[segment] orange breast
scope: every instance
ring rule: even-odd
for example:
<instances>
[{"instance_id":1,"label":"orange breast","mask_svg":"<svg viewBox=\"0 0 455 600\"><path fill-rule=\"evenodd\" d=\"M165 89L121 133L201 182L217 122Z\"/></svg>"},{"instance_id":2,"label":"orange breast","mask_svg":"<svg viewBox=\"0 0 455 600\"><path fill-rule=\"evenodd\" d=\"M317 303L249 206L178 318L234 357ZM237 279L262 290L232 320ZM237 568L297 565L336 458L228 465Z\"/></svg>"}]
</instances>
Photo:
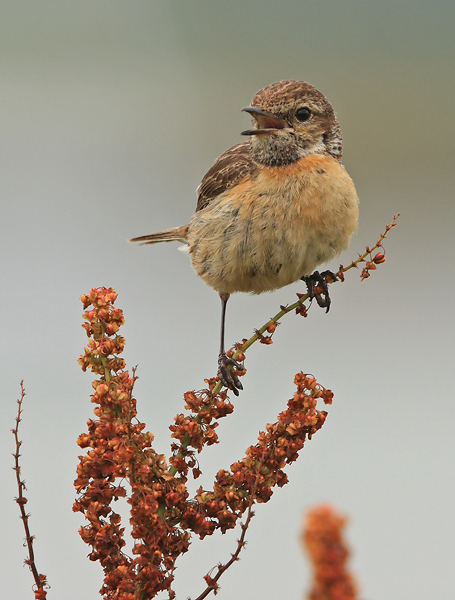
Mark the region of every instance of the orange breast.
<instances>
[{"instance_id":1,"label":"orange breast","mask_svg":"<svg viewBox=\"0 0 455 600\"><path fill-rule=\"evenodd\" d=\"M196 213L190 223L188 236L193 267L206 282L220 292L248 291L258 293L282 287L310 273L319 265L331 259L347 247L351 236L357 227L358 201L352 180L337 160L329 156L312 155L301 159L294 164L281 167L262 167L256 177L247 176L236 186L223 194L205 209Z\"/></svg>"}]
</instances>

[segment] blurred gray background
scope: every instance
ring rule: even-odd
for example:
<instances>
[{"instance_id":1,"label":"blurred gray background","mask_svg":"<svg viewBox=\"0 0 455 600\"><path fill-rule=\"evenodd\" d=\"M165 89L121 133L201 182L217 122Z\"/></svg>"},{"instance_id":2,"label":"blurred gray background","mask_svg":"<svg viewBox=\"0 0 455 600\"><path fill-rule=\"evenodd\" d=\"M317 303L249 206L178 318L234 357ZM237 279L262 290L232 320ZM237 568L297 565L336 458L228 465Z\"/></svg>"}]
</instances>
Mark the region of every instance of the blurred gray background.
<instances>
[{"instance_id":1,"label":"blurred gray background","mask_svg":"<svg viewBox=\"0 0 455 600\"><path fill-rule=\"evenodd\" d=\"M103 579L99 565L87 561L88 550L76 532L83 519L71 512L78 448L76 441L92 414L90 374L83 374L76 362L85 344L79 296L94 286L114 286L125 314L126 358L129 367L139 364L136 392L140 417L156 435L156 450L168 454L172 416L181 411L183 392L204 387L204 378L215 375L220 309L218 295L199 281L176 243L144 248L127 244L127 238L188 222L196 203L195 187L216 157L239 140L250 119L240 112L258 89L272 82L288 78L308 80L326 94L339 116L345 139L344 164L355 181L361 201L360 228L340 262L346 264L372 243L397 211L402 215L386 243L387 261L363 284L356 273L332 288L333 307L328 316L314 306L308 319L288 315L276 332L273 346L254 345L247 357L248 374L234 414L219 426L220 444L201 455L202 485L209 487L217 470L239 459L266 423L274 420L294 391L293 375L303 369L336 393L326 426L306 446L298 462L287 469L291 482L256 510L241 560L222 577L219 598L301 598L310 580L298 538L303 510L316 502L330 501L350 516L349 539L353 552L352 565L365 599L398 600L455 597L454 449L453 318L455 288L453 279L455 106L455 4L451 1L253 1L4 1L0 5L0 111L2 382L0 457L2 471L0 536L3 598L31 599L32 576L27 569L12 466L13 428L20 380L24 378L27 392L21 429L23 470L39 571L47 574L52 587L49 597L69 600L96 598ZM268 295L234 295L228 308L227 344L248 336L303 288L297 284ZM203 576L215 563L229 559L239 532L197 542L178 563L177 598L195 597L203 590Z\"/></svg>"}]
</instances>

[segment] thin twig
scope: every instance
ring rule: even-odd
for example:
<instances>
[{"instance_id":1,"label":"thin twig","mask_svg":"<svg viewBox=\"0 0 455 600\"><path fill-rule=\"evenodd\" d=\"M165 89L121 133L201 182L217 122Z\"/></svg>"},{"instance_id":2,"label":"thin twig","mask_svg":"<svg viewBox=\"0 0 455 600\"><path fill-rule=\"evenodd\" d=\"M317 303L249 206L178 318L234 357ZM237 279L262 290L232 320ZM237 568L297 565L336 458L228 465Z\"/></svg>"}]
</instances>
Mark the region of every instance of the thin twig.
<instances>
[{"instance_id":1,"label":"thin twig","mask_svg":"<svg viewBox=\"0 0 455 600\"><path fill-rule=\"evenodd\" d=\"M13 455L15 462L13 469L15 471L19 495L15 500L20 508L21 518L24 526L26 538L25 538L28 549L29 555L25 562L29 567L32 572L37 588L35 592L35 597L45 599L47 594L42 587L47 585L46 576L39 574L35 563L33 544L34 537L30 533L28 522L29 516L25 511L25 504L29 501L24 497L23 493L26 488L25 483L20 477L20 465L19 463L21 442L18 437L19 425L21 421L22 408L22 404L26 394L22 380L21 382L21 397L17 401L18 407L18 411L16 419L16 427L12 430L15 440L16 450Z\"/></svg>"},{"instance_id":2,"label":"thin twig","mask_svg":"<svg viewBox=\"0 0 455 600\"><path fill-rule=\"evenodd\" d=\"M237 561L241 551L246 545L245 539L247 530L254 515L253 508L255 493L258 483L259 471L257 474L255 483L251 490L250 495L247 512L247 517L245 523L241 523L241 535L237 542L237 550L231 555L231 559L223 565L217 565L218 570L214 578L210 577L210 572L204 578L207 583L207 588L194 600L202 600L208 596L213 591L216 595L219 589L218 582L225 571L233 564Z\"/></svg>"}]
</instances>

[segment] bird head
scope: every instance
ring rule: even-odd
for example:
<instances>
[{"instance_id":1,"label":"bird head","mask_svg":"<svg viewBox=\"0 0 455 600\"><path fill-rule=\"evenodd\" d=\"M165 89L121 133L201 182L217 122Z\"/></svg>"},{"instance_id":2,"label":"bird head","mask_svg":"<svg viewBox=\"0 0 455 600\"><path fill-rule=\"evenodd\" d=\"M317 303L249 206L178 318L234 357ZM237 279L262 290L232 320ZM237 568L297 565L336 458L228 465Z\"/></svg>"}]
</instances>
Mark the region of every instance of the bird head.
<instances>
[{"instance_id":1,"label":"bird head","mask_svg":"<svg viewBox=\"0 0 455 600\"><path fill-rule=\"evenodd\" d=\"M252 154L256 161L269 166L278 166L292 163L308 154L329 154L341 161L342 151L342 139L341 130L333 109L326 97L310 84L300 81L281 81L265 87L255 94L250 106L242 109L253 117L253 128L243 131L242 135L251 136Z\"/></svg>"}]
</instances>

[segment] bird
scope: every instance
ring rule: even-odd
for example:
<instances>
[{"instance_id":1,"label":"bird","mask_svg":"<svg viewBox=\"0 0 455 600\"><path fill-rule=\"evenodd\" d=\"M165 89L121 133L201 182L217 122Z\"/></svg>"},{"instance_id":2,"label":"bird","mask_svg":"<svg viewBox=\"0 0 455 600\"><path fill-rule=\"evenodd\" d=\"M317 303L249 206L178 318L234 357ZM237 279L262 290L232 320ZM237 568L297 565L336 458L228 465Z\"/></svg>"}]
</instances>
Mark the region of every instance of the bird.
<instances>
[{"instance_id":1,"label":"bird","mask_svg":"<svg viewBox=\"0 0 455 600\"><path fill-rule=\"evenodd\" d=\"M221 301L221 324L218 374L223 386L232 390L237 397L243 388L235 369L242 370L242 365L226 355L224 346L226 305L231 294L238 292L257 294L278 289L302 279L306 282L311 298L318 282L323 285L325 300L319 295L318 303L329 310L330 302L325 279L314 269L331 260L348 248L350 240L358 227L359 202L354 183L341 163L343 146L341 129L333 108L323 93L305 81L287 80L270 84L257 92L249 105L241 110L252 116L252 127L242 132L248 139L232 147L217 158L198 186L196 211L188 224L133 238L128 241L149 244L174 241L185 242L193 267L199 277L219 294Z\"/></svg>"}]
</instances>

